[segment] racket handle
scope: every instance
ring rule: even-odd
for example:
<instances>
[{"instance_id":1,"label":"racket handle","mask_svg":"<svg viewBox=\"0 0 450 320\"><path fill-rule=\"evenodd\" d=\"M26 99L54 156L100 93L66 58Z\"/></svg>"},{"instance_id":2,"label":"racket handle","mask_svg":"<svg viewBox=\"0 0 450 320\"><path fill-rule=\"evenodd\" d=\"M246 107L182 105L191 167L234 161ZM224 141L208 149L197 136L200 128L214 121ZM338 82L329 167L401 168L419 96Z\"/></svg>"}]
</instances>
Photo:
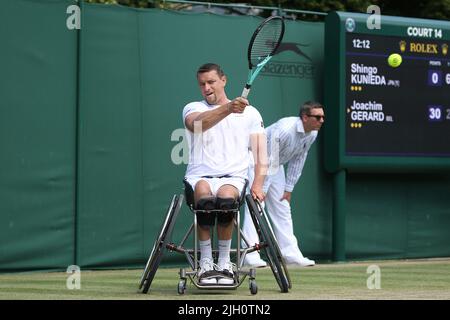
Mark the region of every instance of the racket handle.
<instances>
[{"instance_id":1,"label":"racket handle","mask_svg":"<svg viewBox=\"0 0 450 320\"><path fill-rule=\"evenodd\" d=\"M241 95L241 97L246 98L248 97L250 91L251 85L246 84L246 85Z\"/></svg>"}]
</instances>

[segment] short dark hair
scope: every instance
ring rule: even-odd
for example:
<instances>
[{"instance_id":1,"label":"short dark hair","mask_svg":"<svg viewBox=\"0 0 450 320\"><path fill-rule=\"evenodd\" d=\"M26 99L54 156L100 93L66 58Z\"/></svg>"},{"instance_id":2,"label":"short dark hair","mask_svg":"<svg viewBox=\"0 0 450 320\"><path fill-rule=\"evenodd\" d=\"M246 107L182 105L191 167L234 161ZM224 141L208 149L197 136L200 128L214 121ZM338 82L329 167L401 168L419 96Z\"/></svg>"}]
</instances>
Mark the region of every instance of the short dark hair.
<instances>
[{"instance_id":1,"label":"short dark hair","mask_svg":"<svg viewBox=\"0 0 450 320\"><path fill-rule=\"evenodd\" d=\"M223 77L225 75L222 69L218 64L212 63L206 63L199 67L199 68L197 71L197 76L202 73L210 72L211 71L215 70L219 76L219 77Z\"/></svg>"},{"instance_id":2,"label":"short dark hair","mask_svg":"<svg viewBox=\"0 0 450 320\"><path fill-rule=\"evenodd\" d=\"M300 108L299 113L299 117L300 117L305 114L308 115L312 109L324 109L323 105L321 103L313 101L306 101Z\"/></svg>"}]
</instances>

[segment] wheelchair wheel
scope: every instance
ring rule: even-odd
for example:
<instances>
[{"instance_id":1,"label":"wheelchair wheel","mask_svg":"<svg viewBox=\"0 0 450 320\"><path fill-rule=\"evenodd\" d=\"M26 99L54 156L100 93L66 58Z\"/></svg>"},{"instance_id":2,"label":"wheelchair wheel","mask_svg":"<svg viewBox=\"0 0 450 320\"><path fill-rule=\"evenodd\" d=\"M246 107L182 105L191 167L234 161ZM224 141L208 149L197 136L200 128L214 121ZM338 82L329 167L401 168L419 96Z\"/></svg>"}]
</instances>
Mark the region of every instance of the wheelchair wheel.
<instances>
[{"instance_id":1,"label":"wheelchair wheel","mask_svg":"<svg viewBox=\"0 0 450 320\"><path fill-rule=\"evenodd\" d=\"M281 250L279 246L270 223L269 219L267 215L264 211L262 205L258 202L260 201L255 202L264 222L264 225L267 226L267 230L271 239L273 239L273 246L277 256L284 271L288 284L289 289L293 288L292 287L292 284L288 270L283 257L282 256Z\"/></svg>"},{"instance_id":2,"label":"wheelchair wheel","mask_svg":"<svg viewBox=\"0 0 450 320\"><path fill-rule=\"evenodd\" d=\"M246 200L252 219L260 239L265 244L261 249L266 255L275 278L280 288L281 292L286 293L291 286L289 274L283 261L280 249L279 250L278 244L271 230L270 223L263 214L263 212L260 204L255 201L251 195L247 195Z\"/></svg>"},{"instance_id":3,"label":"wheelchair wheel","mask_svg":"<svg viewBox=\"0 0 450 320\"><path fill-rule=\"evenodd\" d=\"M142 293L147 293L162 259L166 246L170 240L173 229L175 224L176 218L180 210L181 206L183 202L183 195L174 195L170 204L167 211L166 217L163 223L159 233L157 237L140 281L139 289L142 289Z\"/></svg>"}]
</instances>

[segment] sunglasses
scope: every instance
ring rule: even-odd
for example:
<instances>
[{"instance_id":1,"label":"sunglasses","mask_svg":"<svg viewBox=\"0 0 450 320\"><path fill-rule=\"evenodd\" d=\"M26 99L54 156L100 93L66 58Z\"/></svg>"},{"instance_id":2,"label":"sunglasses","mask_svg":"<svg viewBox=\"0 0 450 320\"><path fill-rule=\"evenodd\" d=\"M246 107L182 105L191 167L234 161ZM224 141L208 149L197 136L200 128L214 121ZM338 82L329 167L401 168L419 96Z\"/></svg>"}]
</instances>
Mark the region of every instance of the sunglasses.
<instances>
[{"instance_id":1,"label":"sunglasses","mask_svg":"<svg viewBox=\"0 0 450 320\"><path fill-rule=\"evenodd\" d=\"M306 115L309 117L314 117L317 121L321 121L319 120L321 119L325 120L325 116L321 115Z\"/></svg>"}]
</instances>

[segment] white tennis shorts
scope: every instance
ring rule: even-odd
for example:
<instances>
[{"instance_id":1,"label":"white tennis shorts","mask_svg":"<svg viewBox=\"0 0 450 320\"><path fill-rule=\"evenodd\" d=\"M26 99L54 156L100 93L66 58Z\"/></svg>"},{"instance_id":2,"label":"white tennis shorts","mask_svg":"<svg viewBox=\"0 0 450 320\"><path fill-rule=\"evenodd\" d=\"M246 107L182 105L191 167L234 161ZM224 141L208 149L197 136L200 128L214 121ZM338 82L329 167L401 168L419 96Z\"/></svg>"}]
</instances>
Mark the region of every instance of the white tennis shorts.
<instances>
[{"instance_id":1,"label":"white tennis shorts","mask_svg":"<svg viewBox=\"0 0 450 320\"><path fill-rule=\"evenodd\" d=\"M209 185L213 196L217 196L217 193L220 188L225 185L231 185L235 187L238 191L240 196L245 185L245 179L237 177L225 177L221 178L217 177L210 178L200 177L186 177L187 182L192 186L193 190L195 190L195 186L198 181L202 180L206 181Z\"/></svg>"}]
</instances>

